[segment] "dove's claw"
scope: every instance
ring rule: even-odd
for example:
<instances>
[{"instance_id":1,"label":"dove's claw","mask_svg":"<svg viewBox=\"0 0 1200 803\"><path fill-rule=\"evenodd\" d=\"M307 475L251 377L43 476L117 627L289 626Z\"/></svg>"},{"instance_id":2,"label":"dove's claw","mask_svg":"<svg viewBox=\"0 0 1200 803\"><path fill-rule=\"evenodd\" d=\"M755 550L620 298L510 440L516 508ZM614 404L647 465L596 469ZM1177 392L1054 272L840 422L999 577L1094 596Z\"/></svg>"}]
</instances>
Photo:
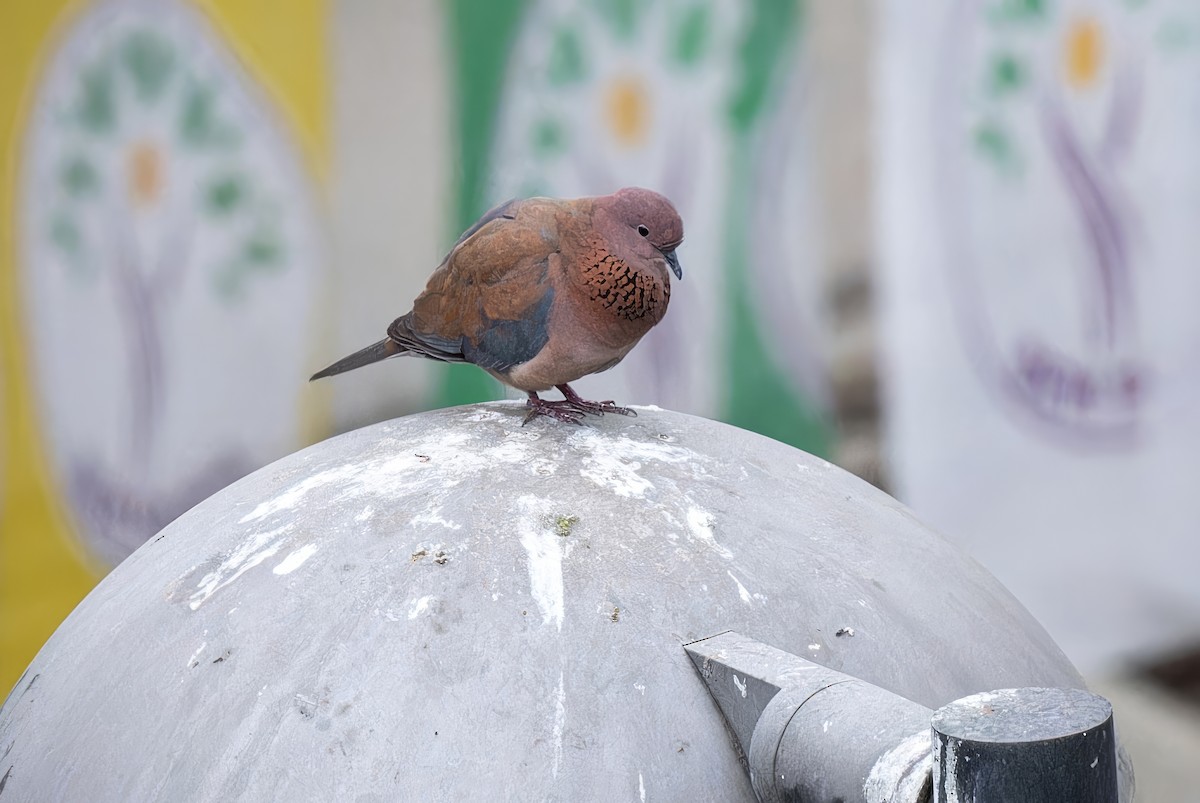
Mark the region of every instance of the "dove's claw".
<instances>
[{"instance_id":1,"label":"dove's claw","mask_svg":"<svg viewBox=\"0 0 1200 803\"><path fill-rule=\"evenodd\" d=\"M583 399L566 383L556 386L564 396L564 401L567 406L582 413L597 415L602 415L609 413L636 417L637 413L633 409L617 406L612 400L598 401L591 401Z\"/></svg>"},{"instance_id":2,"label":"dove's claw","mask_svg":"<svg viewBox=\"0 0 1200 803\"><path fill-rule=\"evenodd\" d=\"M535 393L529 391L526 405L530 408L522 424L522 427L541 415L553 418L561 422L578 425L583 417L585 412L577 409L568 400L550 401L539 398Z\"/></svg>"}]
</instances>

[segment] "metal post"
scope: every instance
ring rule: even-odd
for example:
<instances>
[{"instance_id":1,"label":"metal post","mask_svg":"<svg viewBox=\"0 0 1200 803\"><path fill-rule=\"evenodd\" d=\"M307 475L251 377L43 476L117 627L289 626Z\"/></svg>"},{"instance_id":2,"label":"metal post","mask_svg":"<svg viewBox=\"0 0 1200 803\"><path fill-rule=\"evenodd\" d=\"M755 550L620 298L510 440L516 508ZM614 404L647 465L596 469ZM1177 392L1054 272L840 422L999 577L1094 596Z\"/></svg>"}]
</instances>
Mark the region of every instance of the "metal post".
<instances>
[{"instance_id":1,"label":"metal post","mask_svg":"<svg viewBox=\"0 0 1200 803\"><path fill-rule=\"evenodd\" d=\"M1118 789L1119 770L1111 705L1103 698L1079 689L1022 688L973 694L933 711L892 692L733 632L726 632L684 646L743 751L754 791L762 803L849 801L872 803L929 803L983 803L1115 803L1119 800Z\"/></svg>"},{"instance_id":2,"label":"metal post","mask_svg":"<svg viewBox=\"0 0 1200 803\"><path fill-rule=\"evenodd\" d=\"M1118 799L1118 769L1111 704L1102 697L1077 689L1022 688L987 692L963 698L939 709L933 716L935 802L974 801L978 803L1006 803L1013 800L1028 803L1115 803Z\"/></svg>"}]
</instances>

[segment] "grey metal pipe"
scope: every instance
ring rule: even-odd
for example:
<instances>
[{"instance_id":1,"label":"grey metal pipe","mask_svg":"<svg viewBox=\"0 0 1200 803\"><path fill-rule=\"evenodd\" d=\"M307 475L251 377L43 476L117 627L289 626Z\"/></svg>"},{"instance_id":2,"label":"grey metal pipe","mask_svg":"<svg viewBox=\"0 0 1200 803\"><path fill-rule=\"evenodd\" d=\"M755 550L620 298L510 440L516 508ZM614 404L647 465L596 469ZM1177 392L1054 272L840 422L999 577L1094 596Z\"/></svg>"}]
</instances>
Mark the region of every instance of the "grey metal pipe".
<instances>
[{"instance_id":1,"label":"grey metal pipe","mask_svg":"<svg viewBox=\"0 0 1200 803\"><path fill-rule=\"evenodd\" d=\"M931 760L929 723L931 710L864 681L843 675L839 680L823 680L819 686L792 687L773 698L753 734L749 754L751 780L759 799L767 803L790 801L866 800L872 803L916 803L929 800Z\"/></svg>"},{"instance_id":2,"label":"grey metal pipe","mask_svg":"<svg viewBox=\"0 0 1200 803\"><path fill-rule=\"evenodd\" d=\"M1118 794L1119 767L1111 705L1103 698L1080 689L1030 688L1001 690L967 696L935 711L877 686L730 631L684 646L742 748L754 793L762 803L851 803L915 803L969 801L980 803L1060 803L1066 801L1109 803L1132 798L1132 781Z\"/></svg>"},{"instance_id":3,"label":"grey metal pipe","mask_svg":"<svg viewBox=\"0 0 1200 803\"><path fill-rule=\"evenodd\" d=\"M868 801L872 803L923 803L929 799L931 767L930 709L866 682L729 631L685 646L746 753L752 784L759 799L765 803L788 801Z\"/></svg>"}]
</instances>

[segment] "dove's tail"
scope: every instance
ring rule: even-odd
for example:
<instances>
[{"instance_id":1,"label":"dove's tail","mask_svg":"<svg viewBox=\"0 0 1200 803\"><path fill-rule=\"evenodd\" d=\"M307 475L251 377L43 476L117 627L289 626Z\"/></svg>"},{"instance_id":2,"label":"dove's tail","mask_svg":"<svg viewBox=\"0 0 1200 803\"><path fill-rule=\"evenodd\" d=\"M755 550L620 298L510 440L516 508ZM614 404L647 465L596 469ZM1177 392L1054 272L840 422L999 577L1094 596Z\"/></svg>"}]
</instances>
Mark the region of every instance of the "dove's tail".
<instances>
[{"instance_id":1,"label":"dove's tail","mask_svg":"<svg viewBox=\"0 0 1200 803\"><path fill-rule=\"evenodd\" d=\"M309 381L315 380L353 370L385 359L409 351L388 337L339 360L322 370L314 374Z\"/></svg>"}]
</instances>

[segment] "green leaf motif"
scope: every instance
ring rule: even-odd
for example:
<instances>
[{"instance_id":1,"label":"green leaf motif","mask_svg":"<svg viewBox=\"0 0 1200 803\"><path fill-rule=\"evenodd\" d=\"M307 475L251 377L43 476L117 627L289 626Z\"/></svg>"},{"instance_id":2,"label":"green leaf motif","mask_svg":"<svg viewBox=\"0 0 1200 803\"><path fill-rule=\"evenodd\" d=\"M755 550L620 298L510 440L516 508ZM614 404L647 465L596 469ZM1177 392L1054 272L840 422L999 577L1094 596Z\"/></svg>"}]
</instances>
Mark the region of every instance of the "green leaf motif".
<instances>
[{"instance_id":1,"label":"green leaf motif","mask_svg":"<svg viewBox=\"0 0 1200 803\"><path fill-rule=\"evenodd\" d=\"M216 272L214 276L214 288L219 298L226 302L240 300L244 294L241 281L244 271L240 264L235 261L223 269Z\"/></svg>"},{"instance_id":2,"label":"green leaf motif","mask_svg":"<svg viewBox=\"0 0 1200 803\"><path fill-rule=\"evenodd\" d=\"M65 213L60 211L53 216L48 233L51 243L62 255L71 275L77 279L89 279L92 273L84 259L85 251L83 234L74 218Z\"/></svg>"},{"instance_id":3,"label":"green leaf motif","mask_svg":"<svg viewBox=\"0 0 1200 803\"><path fill-rule=\"evenodd\" d=\"M217 114L215 92L212 87L195 82L186 91L180 118L180 135L184 144L192 149L218 148L236 146L239 142L238 134L233 127L219 120Z\"/></svg>"},{"instance_id":4,"label":"green leaf motif","mask_svg":"<svg viewBox=\"0 0 1200 803\"><path fill-rule=\"evenodd\" d=\"M77 225L73 219L60 213L54 217L50 229L50 238L52 243L67 256L74 257L79 254L82 241L82 235Z\"/></svg>"},{"instance_id":5,"label":"green leaf motif","mask_svg":"<svg viewBox=\"0 0 1200 803\"><path fill-rule=\"evenodd\" d=\"M536 154L540 157L558 156L566 150L567 135L562 125L559 121L547 118L540 120L534 125L533 134L533 147Z\"/></svg>"},{"instance_id":6,"label":"green leaf motif","mask_svg":"<svg viewBox=\"0 0 1200 803\"><path fill-rule=\"evenodd\" d=\"M986 12L988 20L993 23L1039 23L1045 21L1049 15L1049 7L1051 0L998 0Z\"/></svg>"},{"instance_id":7,"label":"green leaf motif","mask_svg":"<svg viewBox=\"0 0 1200 803\"><path fill-rule=\"evenodd\" d=\"M217 271L213 278L215 290L221 299L228 302L239 301L245 297L247 283L254 275L278 272L286 267L285 253L276 231L262 227L256 229L242 245L239 253L222 269Z\"/></svg>"},{"instance_id":8,"label":"green leaf motif","mask_svg":"<svg viewBox=\"0 0 1200 803\"><path fill-rule=\"evenodd\" d=\"M799 9L795 0L752 0L753 8L751 22L739 49L741 76L729 107L730 118L736 128L743 132L748 130L766 104L774 69L794 37Z\"/></svg>"},{"instance_id":9,"label":"green leaf motif","mask_svg":"<svg viewBox=\"0 0 1200 803\"><path fill-rule=\"evenodd\" d=\"M107 133L114 127L116 113L112 72L104 65L99 65L84 71L80 78L81 84L81 93L77 110L78 121L83 128L93 134L100 135Z\"/></svg>"},{"instance_id":10,"label":"green leaf motif","mask_svg":"<svg viewBox=\"0 0 1200 803\"><path fill-rule=\"evenodd\" d=\"M235 211L242 206L249 193L246 180L241 175L228 175L216 179L209 184L204 193L204 207L212 216L225 216Z\"/></svg>"},{"instance_id":11,"label":"green leaf motif","mask_svg":"<svg viewBox=\"0 0 1200 803\"><path fill-rule=\"evenodd\" d=\"M83 157L77 155L69 159L60 171L60 179L64 190L72 199L81 199L95 194L99 186L99 176L94 166Z\"/></svg>"},{"instance_id":12,"label":"green leaf motif","mask_svg":"<svg viewBox=\"0 0 1200 803\"><path fill-rule=\"evenodd\" d=\"M578 83L586 77L586 68L583 53L583 48L577 31L571 28L561 28L555 36L548 67L548 76L550 84L557 87Z\"/></svg>"},{"instance_id":13,"label":"green leaf motif","mask_svg":"<svg viewBox=\"0 0 1200 803\"><path fill-rule=\"evenodd\" d=\"M242 257L245 262L258 268L273 267L281 265L283 261L283 247L274 231L258 230L247 240L243 247Z\"/></svg>"},{"instance_id":14,"label":"green leaf motif","mask_svg":"<svg viewBox=\"0 0 1200 803\"><path fill-rule=\"evenodd\" d=\"M708 46L710 37L711 17L710 8L706 5L696 5L684 12L677 31L673 51L674 60L683 67L690 67L702 60Z\"/></svg>"},{"instance_id":15,"label":"green leaf motif","mask_svg":"<svg viewBox=\"0 0 1200 803\"><path fill-rule=\"evenodd\" d=\"M137 96L143 103L152 103L160 97L173 71L175 54L170 44L160 36L150 31L137 31L130 34L123 43L121 50L122 60L133 81Z\"/></svg>"},{"instance_id":16,"label":"green leaf motif","mask_svg":"<svg viewBox=\"0 0 1200 803\"><path fill-rule=\"evenodd\" d=\"M639 6L644 6L648 0L593 0L595 6L600 14L610 26L617 38L624 40L632 39L636 31Z\"/></svg>"},{"instance_id":17,"label":"green leaf motif","mask_svg":"<svg viewBox=\"0 0 1200 803\"><path fill-rule=\"evenodd\" d=\"M988 88L991 95L999 97L1011 94L1023 88L1027 82L1027 73L1023 64L1012 53L1001 53L993 56L989 69Z\"/></svg>"},{"instance_id":18,"label":"green leaf motif","mask_svg":"<svg viewBox=\"0 0 1200 803\"><path fill-rule=\"evenodd\" d=\"M982 157L999 169L1006 171L1011 171L1017 168L1019 164L1016 146L1009 134L1000 124L994 121L987 121L982 123L975 129L973 138L975 147Z\"/></svg>"},{"instance_id":19,"label":"green leaf motif","mask_svg":"<svg viewBox=\"0 0 1200 803\"><path fill-rule=\"evenodd\" d=\"M1169 53L1175 53L1184 52L1193 48L1196 43L1196 31L1185 22L1179 19L1166 19L1161 22L1154 36L1155 43L1160 50Z\"/></svg>"}]
</instances>

